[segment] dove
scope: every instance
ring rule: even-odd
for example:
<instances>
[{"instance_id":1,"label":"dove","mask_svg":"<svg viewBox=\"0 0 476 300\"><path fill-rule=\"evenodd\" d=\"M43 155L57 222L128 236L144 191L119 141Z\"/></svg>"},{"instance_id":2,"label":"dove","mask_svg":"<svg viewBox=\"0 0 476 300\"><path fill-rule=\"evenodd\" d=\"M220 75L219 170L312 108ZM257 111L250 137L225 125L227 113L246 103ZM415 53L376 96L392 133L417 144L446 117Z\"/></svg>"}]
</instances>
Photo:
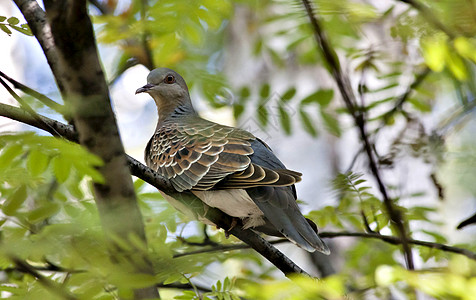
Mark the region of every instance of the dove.
<instances>
[{"instance_id":1,"label":"dove","mask_svg":"<svg viewBox=\"0 0 476 300\"><path fill-rule=\"evenodd\" d=\"M176 72L167 68L158 68L151 71L147 78L147 84L137 89L136 93L148 93L156 103L158 114L158 125L145 150L145 161L148 166L167 180L177 192L191 192L205 204L218 209L232 217L240 219L244 229L250 229L274 236L283 236L304 250L311 252L318 251L327 255L331 252L324 242L319 238L315 224L303 216L298 207L295 184L301 180L301 173L287 169L264 142L249 132L241 129L223 125L206 120L200 117L193 107L186 81ZM183 212L188 209L171 196L161 192L174 207Z\"/></svg>"}]
</instances>

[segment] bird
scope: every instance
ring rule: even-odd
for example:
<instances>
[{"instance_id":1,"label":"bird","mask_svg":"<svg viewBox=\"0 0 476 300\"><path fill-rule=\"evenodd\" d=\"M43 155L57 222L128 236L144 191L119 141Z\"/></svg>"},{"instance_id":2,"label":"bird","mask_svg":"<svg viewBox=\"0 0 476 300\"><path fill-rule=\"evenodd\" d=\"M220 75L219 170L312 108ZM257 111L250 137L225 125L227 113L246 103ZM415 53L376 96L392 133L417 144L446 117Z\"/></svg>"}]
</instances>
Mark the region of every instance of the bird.
<instances>
[{"instance_id":1,"label":"bird","mask_svg":"<svg viewBox=\"0 0 476 300\"><path fill-rule=\"evenodd\" d=\"M251 133L242 129L223 125L201 118L193 107L188 87L183 77L172 69L158 68L151 71L147 77L147 84L137 89L136 94L147 93L154 99L158 112L158 121L156 130L146 146L144 158L147 166L166 179L177 192L191 192L208 206L216 208L232 217L240 219L244 229L252 229L273 236L283 236L299 247L309 252L318 251L327 255L331 253L326 244L319 237L316 225L302 215L296 201L297 197L295 184L301 180L301 173L287 169L267 144ZM186 210L175 198L160 191L166 200L179 210Z\"/></svg>"}]
</instances>

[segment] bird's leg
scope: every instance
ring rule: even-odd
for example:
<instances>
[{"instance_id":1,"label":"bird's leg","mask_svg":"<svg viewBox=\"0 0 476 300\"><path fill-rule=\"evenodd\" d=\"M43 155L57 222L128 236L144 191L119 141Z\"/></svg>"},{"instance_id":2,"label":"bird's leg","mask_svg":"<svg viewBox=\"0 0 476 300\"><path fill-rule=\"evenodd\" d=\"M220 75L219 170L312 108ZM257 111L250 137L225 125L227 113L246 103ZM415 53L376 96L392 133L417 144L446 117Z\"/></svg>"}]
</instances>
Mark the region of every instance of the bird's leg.
<instances>
[{"instance_id":1,"label":"bird's leg","mask_svg":"<svg viewBox=\"0 0 476 300\"><path fill-rule=\"evenodd\" d=\"M230 231L238 224L238 221L236 217L232 217L232 221L229 229L225 230L225 237L228 239L230 235Z\"/></svg>"}]
</instances>

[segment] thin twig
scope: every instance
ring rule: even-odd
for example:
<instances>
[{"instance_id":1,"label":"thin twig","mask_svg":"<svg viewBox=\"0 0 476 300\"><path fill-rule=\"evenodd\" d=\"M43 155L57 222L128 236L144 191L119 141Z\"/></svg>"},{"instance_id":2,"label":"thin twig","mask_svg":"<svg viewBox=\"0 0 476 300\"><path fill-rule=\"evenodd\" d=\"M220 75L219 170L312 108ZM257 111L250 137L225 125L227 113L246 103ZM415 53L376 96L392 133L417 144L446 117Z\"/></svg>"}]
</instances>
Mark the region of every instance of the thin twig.
<instances>
[{"instance_id":1,"label":"thin twig","mask_svg":"<svg viewBox=\"0 0 476 300\"><path fill-rule=\"evenodd\" d=\"M2 103L0 103L0 116L6 117L13 120L26 124L30 125L48 132L54 136L63 137L69 140L74 142L78 142L78 136L74 129L72 125L67 125L60 122L43 116L37 113L39 120L33 117L27 112L20 108Z\"/></svg>"},{"instance_id":2,"label":"thin twig","mask_svg":"<svg viewBox=\"0 0 476 300\"><path fill-rule=\"evenodd\" d=\"M462 221L457 227L457 229L461 229L466 226L476 223L476 214L475 214L470 217Z\"/></svg>"},{"instance_id":3,"label":"thin twig","mask_svg":"<svg viewBox=\"0 0 476 300\"><path fill-rule=\"evenodd\" d=\"M204 240L203 242L191 242L182 237L177 237L177 241L178 240L187 245L192 246L201 246L199 247L208 246L218 246L219 244L211 240L207 235Z\"/></svg>"},{"instance_id":4,"label":"thin twig","mask_svg":"<svg viewBox=\"0 0 476 300\"><path fill-rule=\"evenodd\" d=\"M69 269L63 268L55 265L49 264L41 266L37 266L29 265L31 268L37 271L43 272L47 272L68 273L73 274L78 273L82 273L87 272L86 270L78 269L79 270ZM16 270L18 271L22 270L17 267L11 267L3 269L3 271L9 271Z\"/></svg>"},{"instance_id":5,"label":"thin twig","mask_svg":"<svg viewBox=\"0 0 476 300\"><path fill-rule=\"evenodd\" d=\"M356 153L354 155L351 161L351 162L344 173L348 173L351 172L354 166L357 161L358 158L364 151L365 150L364 147L360 147Z\"/></svg>"},{"instance_id":6,"label":"thin twig","mask_svg":"<svg viewBox=\"0 0 476 300\"><path fill-rule=\"evenodd\" d=\"M36 120L39 122L43 122L39 115L35 112L31 106L13 91L4 80L0 77L0 84L4 86L4 87L10 94L21 106L26 111ZM55 136L57 136L62 137L60 136L62 135L57 132L55 132ZM51 127L51 130L55 131L55 129ZM44 125L49 126L46 122Z\"/></svg>"},{"instance_id":7,"label":"thin twig","mask_svg":"<svg viewBox=\"0 0 476 300\"><path fill-rule=\"evenodd\" d=\"M319 235L323 238L355 237L374 239L377 239L395 245L402 244L402 240L394 236L382 235L378 233L350 232L320 232ZM465 256L470 259L476 260L476 253L466 249L433 242L421 241L422 240L407 239L408 243L429 248L437 249L446 252L454 253ZM236 244L234 245L223 245L215 247L182 253L174 255L174 258L177 257L214 252L221 252L246 249L251 248L245 244ZM284 239L272 241L269 243L274 244L286 243L290 241Z\"/></svg>"},{"instance_id":8,"label":"thin twig","mask_svg":"<svg viewBox=\"0 0 476 300\"><path fill-rule=\"evenodd\" d=\"M378 185L385 206L390 218L394 224L402 241L403 250L408 269L413 270L414 266L412 253L410 247L406 241L407 237L406 229L400 211L395 208L388 194L385 186L383 182L373 154L372 147L367 134L365 126L365 119L362 113L357 108L354 94L352 91L348 77L342 71L339 60L326 35L322 28L319 20L316 14L314 14L313 9L309 0L302 0L304 6L313 30L314 36L331 71L333 77L336 82L345 104L355 123L359 130L360 136L369 160L370 169Z\"/></svg>"},{"instance_id":9,"label":"thin twig","mask_svg":"<svg viewBox=\"0 0 476 300\"><path fill-rule=\"evenodd\" d=\"M64 113L64 106L54 101L45 95L15 80L8 76L4 73L0 71L0 76L4 78L11 83L14 87L14 88L18 89L31 96L39 100L45 105L50 108L62 114Z\"/></svg>"},{"instance_id":10,"label":"thin twig","mask_svg":"<svg viewBox=\"0 0 476 300\"><path fill-rule=\"evenodd\" d=\"M403 104L408 100L410 95L424 80L431 72L431 71L427 66L426 68L415 76L415 80L411 83L403 94L399 97L398 98L394 107L383 115L383 120L386 121L396 113L402 110Z\"/></svg>"},{"instance_id":11,"label":"thin twig","mask_svg":"<svg viewBox=\"0 0 476 300\"><path fill-rule=\"evenodd\" d=\"M174 255L173 258L177 258L185 256L200 254L212 252L221 252L239 250L248 249L252 248L249 245L241 243L242 244L226 245L219 245L203 249L199 249L197 250L180 253ZM285 239L278 239L280 240L268 241L269 243L274 245L289 242L289 240Z\"/></svg>"},{"instance_id":12,"label":"thin twig","mask_svg":"<svg viewBox=\"0 0 476 300\"><path fill-rule=\"evenodd\" d=\"M20 271L30 275L37 279L40 283L52 292L64 299L72 300L79 299L73 295L68 291L66 290L60 285L48 278L39 273L37 270L26 262L12 255L10 258L17 268Z\"/></svg>"},{"instance_id":13,"label":"thin twig","mask_svg":"<svg viewBox=\"0 0 476 300\"><path fill-rule=\"evenodd\" d=\"M142 33L140 38L141 40L142 47L145 53L145 66L151 70L155 68L154 65L152 52L149 43L148 39L150 34L148 30L144 28L144 32ZM148 1L146 0L142 0L141 3L140 14L141 20L144 25L147 20Z\"/></svg>"}]
</instances>

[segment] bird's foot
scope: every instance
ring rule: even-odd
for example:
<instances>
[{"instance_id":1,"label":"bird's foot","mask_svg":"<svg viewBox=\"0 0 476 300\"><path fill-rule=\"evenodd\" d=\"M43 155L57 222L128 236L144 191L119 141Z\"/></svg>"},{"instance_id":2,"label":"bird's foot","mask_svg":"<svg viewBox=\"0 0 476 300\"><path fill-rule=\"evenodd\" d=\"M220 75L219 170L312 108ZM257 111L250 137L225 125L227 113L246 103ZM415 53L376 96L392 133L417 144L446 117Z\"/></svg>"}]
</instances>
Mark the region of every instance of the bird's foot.
<instances>
[{"instance_id":1,"label":"bird's foot","mask_svg":"<svg viewBox=\"0 0 476 300\"><path fill-rule=\"evenodd\" d=\"M237 218L233 217L232 220L231 224L229 229L225 230L225 237L228 239L230 235L230 231L238 224Z\"/></svg>"}]
</instances>

